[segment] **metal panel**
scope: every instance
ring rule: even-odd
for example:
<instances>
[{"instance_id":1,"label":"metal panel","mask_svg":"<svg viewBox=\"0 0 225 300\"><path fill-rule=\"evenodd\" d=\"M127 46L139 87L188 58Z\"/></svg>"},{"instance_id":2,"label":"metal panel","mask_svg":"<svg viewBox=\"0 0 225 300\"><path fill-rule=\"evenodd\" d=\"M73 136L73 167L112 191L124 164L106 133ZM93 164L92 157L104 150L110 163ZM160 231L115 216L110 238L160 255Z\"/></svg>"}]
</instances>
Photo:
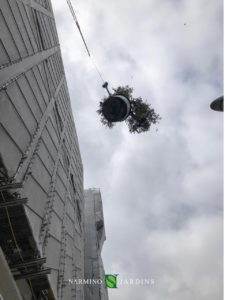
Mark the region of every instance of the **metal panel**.
<instances>
[{"instance_id":1,"label":"metal panel","mask_svg":"<svg viewBox=\"0 0 225 300\"><path fill-rule=\"evenodd\" d=\"M29 131L31 135L35 130L37 125L37 122L32 111L29 106L28 106L25 98L21 91L16 81L15 83L14 83L8 87L7 92L9 99L14 105L14 106L26 125L26 127Z\"/></svg>"},{"instance_id":2,"label":"metal panel","mask_svg":"<svg viewBox=\"0 0 225 300\"><path fill-rule=\"evenodd\" d=\"M60 219L61 218L62 220L63 215L64 203L60 197L56 194L55 197L54 205L53 208L55 212L56 212ZM65 199L64 199L65 201L67 200Z\"/></svg>"},{"instance_id":3,"label":"metal panel","mask_svg":"<svg viewBox=\"0 0 225 300\"><path fill-rule=\"evenodd\" d=\"M20 11L18 4L19 3L14 1L16 0L8 0L9 8L10 6L11 13L16 24L17 28L20 33L20 37L23 42L24 46L26 49L26 55L31 55L34 53L31 41L25 24Z\"/></svg>"},{"instance_id":4,"label":"metal panel","mask_svg":"<svg viewBox=\"0 0 225 300\"><path fill-rule=\"evenodd\" d=\"M1 39L0 40L0 67L2 68L8 65L6 64L9 63L10 59L10 58L9 54L8 54L6 49ZM0 25L1 27L2 20L0 20Z\"/></svg>"},{"instance_id":5,"label":"metal panel","mask_svg":"<svg viewBox=\"0 0 225 300\"><path fill-rule=\"evenodd\" d=\"M13 14L10 6L7 0L2 0L0 6L2 12L2 16L1 19L3 20L3 24L2 25L7 28L7 29L10 33L11 38L15 48L16 48L19 53L20 58L21 57L24 57L28 55L28 53L26 47L26 46L22 37L16 21Z\"/></svg>"},{"instance_id":6,"label":"metal panel","mask_svg":"<svg viewBox=\"0 0 225 300\"><path fill-rule=\"evenodd\" d=\"M47 193L49 188L51 177L49 173L45 167L45 166L39 157L37 157L34 164L32 171L32 175L33 175L35 179L46 193Z\"/></svg>"},{"instance_id":7,"label":"metal panel","mask_svg":"<svg viewBox=\"0 0 225 300\"><path fill-rule=\"evenodd\" d=\"M29 200L28 204L27 202L28 207L29 207L39 215L41 219L43 217L45 204L47 201L47 192L44 191L44 190L32 176L29 176L28 180L25 182L24 187L22 191L22 194L27 196ZM34 192L35 190L35 194Z\"/></svg>"},{"instance_id":8,"label":"metal panel","mask_svg":"<svg viewBox=\"0 0 225 300\"><path fill-rule=\"evenodd\" d=\"M28 130L25 126L25 124L23 120L16 110L9 98L6 92L3 92L1 96L0 106L1 116L0 122L5 128L10 135L11 136L13 136L15 143L20 146L18 147L23 150L24 150L30 139L30 134ZM16 128L15 126L16 123Z\"/></svg>"},{"instance_id":9,"label":"metal panel","mask_svg":"<svg viewBox=\"0 0 225 300\"><path fill-rule=\"evenodd\" d=\"M52 237L50 236L48 245L46 249L47 264L46 265L51 268L56 269L58 269L59 265L59 258L60 246L60 242Z\"/></svg>"},{"instance_id":10,"label":"metal panel","mask_svg":"<svg viewBox=\"0 0 225 300\"><path fill-rule=\"evenodd\" d=\"M51 221L50 234L54 236L54 237L60 241L61 239L61 234L60 230L62 222L62 218L61 220L54 212L52 214Z\"/></svg>"},{"instance_id":11,"label":"metal panel","mask_svg":"<svg viewBox=\"0 0 225 300\"><path fill-rule=\"evenodd\" d=\"M12 176L16 171L18 164L18 160L19 162L22 156L22 152L20 148L14 141L10 135L5 129L0 122L0 133L1 141L5 141L4 142L0 142L0 152L2 156L9 175L10 176Z\"/></svg>"},{"instance_id":12,"label":"metal panel","mask_svg":"<svg viewBox=\"0 0 225 300\"><path fill-rule=\"evenodd\" d=\"M29 83L30 88L31 86L32 91L35 96L36 100L39 104L40 108L42 112L45 111L46 107L46 104L44 100L41 92L35 77L34 78L33 70L30 70L26 72L26 77Z\"/></svg>"}]
</instances>

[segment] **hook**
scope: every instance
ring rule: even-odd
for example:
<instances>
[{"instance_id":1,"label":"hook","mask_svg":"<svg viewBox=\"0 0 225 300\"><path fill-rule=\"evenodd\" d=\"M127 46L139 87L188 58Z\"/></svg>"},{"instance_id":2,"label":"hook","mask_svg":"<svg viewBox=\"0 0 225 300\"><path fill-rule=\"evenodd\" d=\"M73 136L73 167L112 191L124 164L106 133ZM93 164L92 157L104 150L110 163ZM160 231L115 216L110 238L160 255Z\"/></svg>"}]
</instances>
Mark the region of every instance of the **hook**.
<instances>
[{"instance_id":1,"label":"hook","mask_svg":"<svg viewBox=\"0 0 225 300\"><path fill-rule=\"evenodd\" d=\"M106 89L109 95L110 96L111 96L111 92L110 94L108 87L108 82L106 82L101 86Z\"/></svg>"}]
</instances>

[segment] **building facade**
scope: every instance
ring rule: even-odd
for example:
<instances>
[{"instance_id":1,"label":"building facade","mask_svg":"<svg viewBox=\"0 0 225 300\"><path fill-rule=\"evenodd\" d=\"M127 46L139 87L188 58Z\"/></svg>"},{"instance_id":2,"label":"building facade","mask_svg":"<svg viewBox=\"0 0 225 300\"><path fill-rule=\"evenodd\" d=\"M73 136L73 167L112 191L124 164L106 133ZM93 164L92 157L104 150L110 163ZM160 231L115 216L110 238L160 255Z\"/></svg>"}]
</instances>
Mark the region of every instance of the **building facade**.
<instances>
[{"instance_id":1,"label":"building facade","mask_svg":"<svg viewBox=\"0 0 225 300\"><path fill-rule=\"evenodd\" d=\"M85 285L84 292L85 296L85 300L108 300L108 295L107 290L104 283L104 268L101 255L103 244L106 238L102 202L100 190L98 189L89 189L84 191L84 229L85 233L84 252L84 276L86 280L96 280L100 279L102 282L102 284L89 284Z\"/></svg>"},{"instance_id":2,"label":"building facade","mask_svg":"<svg viewBox=\"0 0 225 300\"><path fill-rule=\"evenodd\" d=\"M84 208L83 195L83 169L76 131L72 113L53 12L50 0L0 0L0 7L0 246L11 273L11 278L16 284L15 292L19 292L22 299L47 299L84 300L83 286L69 285L67 281L72 278L84 278L84 228L83 212ZM0 293L3 300L10 300L2 286L8 283L0 282Z\"/></svg>"}]
</instances>

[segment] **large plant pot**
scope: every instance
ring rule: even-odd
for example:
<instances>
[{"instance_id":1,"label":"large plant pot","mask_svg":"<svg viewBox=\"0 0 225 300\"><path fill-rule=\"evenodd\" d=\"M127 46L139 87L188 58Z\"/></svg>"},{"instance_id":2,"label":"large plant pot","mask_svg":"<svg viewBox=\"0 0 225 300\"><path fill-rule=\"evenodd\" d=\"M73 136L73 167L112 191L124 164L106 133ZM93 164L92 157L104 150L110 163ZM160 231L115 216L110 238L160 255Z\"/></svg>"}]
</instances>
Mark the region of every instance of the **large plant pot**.
<instances>
[{"instance_id":1,"label":"large plant pot","mask_svg":"<svg viewBox=\"0 0 225 300\"><path fill-rule=\"evenodd\" d=\"M102 111L104 116L108 121L113 122L118 122L123 121L129 116L131 109L131 104L129 100L125 97L121 95L114 95L108 97L103 104L103 107Z\"/></svg>"}]
</instances>

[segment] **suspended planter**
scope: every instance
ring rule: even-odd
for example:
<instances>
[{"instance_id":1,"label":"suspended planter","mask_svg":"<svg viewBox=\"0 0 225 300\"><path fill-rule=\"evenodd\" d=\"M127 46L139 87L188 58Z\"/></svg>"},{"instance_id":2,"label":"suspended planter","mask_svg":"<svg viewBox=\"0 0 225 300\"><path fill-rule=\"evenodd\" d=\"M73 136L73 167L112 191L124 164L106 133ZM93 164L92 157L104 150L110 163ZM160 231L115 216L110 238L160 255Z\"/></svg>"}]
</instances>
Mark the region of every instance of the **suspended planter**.
<instances>
[{"instance_id":1,"label":"suspended planter","mask_svg":"<svg viewBox=\"0 0 225 300\"><path fill-rule=\"evenodd\" d=\"M129 100L125 97L121 95L116 95L112 96L109 96L103 103L102 113L107 120L111 122L119 122L123 121L129 116L131 109L131 104Z\"/></svg>"},{"instance_id":2,"label":"suspended planter","mask_svg":"<svg viewBox=\"0 0 225 300\"><path fill-rule=\"evenodd\" d=\"M119 87L115 89L112 95L108 89L108 84L107 82L102 85L107 91L109 96L104 98L100 103L99 108L97 111L101 116L101 122L108 127L111 128L114 126L114 123L124 121L127 123L130 132L134 133L138 133L146 131L150 129L151 124L156 124L161 119L159 115L155 113L154 109L152 109L150 105L144 101L143 101L141 97L137 98L133 98L132 93L133 89L128 86L123 87Z\"/></svg>"}]
</instances>

